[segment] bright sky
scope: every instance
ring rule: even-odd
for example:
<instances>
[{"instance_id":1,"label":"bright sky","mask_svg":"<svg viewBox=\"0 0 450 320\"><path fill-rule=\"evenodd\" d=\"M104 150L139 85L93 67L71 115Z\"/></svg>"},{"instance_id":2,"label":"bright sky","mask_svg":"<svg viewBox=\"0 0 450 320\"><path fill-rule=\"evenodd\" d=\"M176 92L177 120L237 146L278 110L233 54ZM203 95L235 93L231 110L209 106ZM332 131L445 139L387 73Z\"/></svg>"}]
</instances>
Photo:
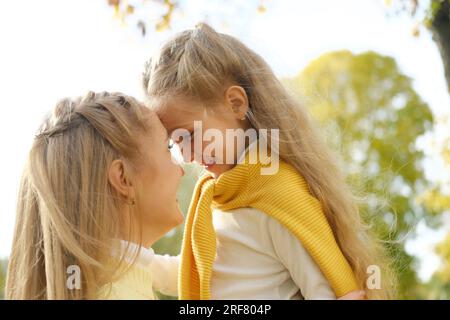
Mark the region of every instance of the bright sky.
<instances>
[{"instance_id":1,"label":"bright sky","mask_svg":"<svg viewBox=\"0 0 450 320\"><path fill-rule=\"evenodd\" d=\"M406 17L387 18L383 0L332 0L310 1L304 0L264 1L267 11L264 15L256 14L257 1L231 1L229 6L218 0L195 0L181 1L181 11L175 14L171 30L156 34L152 32L144 39L133 25L124 28L112 16L112 9L106 5L106 0L39 0L2 1L0 15L0 82L3 119L0 129L1 167L4 171L3 182L0 186L0 257L9 255L12 239L18 183L32 137L44 114L52 108L60 97L83 95L87 90L102 91L120 91L141 98L142 94L139 79L144 62L161 42L174 33L193 26L200 21L208 21L218 30L238 37L264 57L279 76L293 76L320 54L332 50L349 49L356 53L372 50L394 57L403 72L412 78L416 90L438 116L447 115L450 109L450 100L444 79L442 62L435 44L425 29L418 39L411 36L412 22ZM420 276L426 280L438 265L438 259L432 252L433 245L444 237L450 226L433 233L420 224L417 239L408 243L408 250L421 258ZM421 144L429 157L426 163L426 174L431 179L448 179L450 175L443 175L444 167L426 138ZM439 138L450 134L450 128L439 127L435 135ZM148 13L146 20L150 20L162 11L157 9Z\"/></svg>"}]
</instances>

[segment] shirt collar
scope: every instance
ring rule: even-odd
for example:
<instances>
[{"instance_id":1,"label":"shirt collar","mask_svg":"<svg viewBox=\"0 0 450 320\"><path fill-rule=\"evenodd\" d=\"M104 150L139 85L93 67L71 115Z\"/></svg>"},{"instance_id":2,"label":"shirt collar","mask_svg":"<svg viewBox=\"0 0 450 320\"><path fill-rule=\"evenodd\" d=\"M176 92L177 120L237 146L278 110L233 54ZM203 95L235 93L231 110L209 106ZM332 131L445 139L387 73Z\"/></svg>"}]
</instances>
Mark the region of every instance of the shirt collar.
<instances>
[{"instance_id":1,"label":"shirt collar","mask_svg":"<svg viewBox=\"0 0 450 320\"><path fill-rule=\"evenodd\" d=\"M153 258L155 254L153 248L146 248L135 243L126 241L124 240L120 240L120 253L114 252L112 253L114 257L119 258L123 257L126 262L131 263L139 250L139 254L134 262L140 267L145 268L149 267L152 262Z\"/></svg>"}]
</instances>

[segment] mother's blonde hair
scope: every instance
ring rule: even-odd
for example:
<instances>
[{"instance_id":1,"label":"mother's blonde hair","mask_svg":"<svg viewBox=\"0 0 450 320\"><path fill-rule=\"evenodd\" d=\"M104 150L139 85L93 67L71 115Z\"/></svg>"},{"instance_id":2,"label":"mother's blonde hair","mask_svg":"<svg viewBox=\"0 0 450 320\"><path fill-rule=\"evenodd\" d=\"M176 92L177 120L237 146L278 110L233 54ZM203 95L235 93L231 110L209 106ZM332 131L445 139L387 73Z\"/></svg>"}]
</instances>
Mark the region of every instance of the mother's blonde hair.
<instances>
[{"instance_id":1,"label":"mother's blonde hair","mask_svg":"<svg viewBox=\"0 0 450 320\"><path fill-rule=\"evenodd\" d=\"M296 168L307 181L311 192L320 201L340 248L354 271L360 287L366 291L369 298L387 298L392 296L392 281L382 246L375 241L360 218L356 199L347 185L344 176L336 163L336 158L322 140L307 111L301 104L291 97L263 59L234 37L218 33L206 24L201 23L195 29L182 32L163 45L159 52L147 62L143 78L143 85L148 97L162 98L177 95L197 99L210 106L223 98L224 89L231 83L242 86L246 91L249 101L250 109L247 116L254 129L279 129L279 152L282 159ZM366 284L368 267L372 265L378 265L382 271L382 289L369 289Z\"/></svg>"},{"instance_id":2,"label":"mother's blonde hair","mask_svg":"<svg viewBox=\"0 0 450 320\"><path fill-rule=\"evenodd\" d=\"M135 132L146 129L140 104L132 98L118 93L111 94L105 93L97 94L90 92L84 98L66 99L59 102L50 116L46 118L33 142L21 182L18 202L14 240L7 273L6 299L76 299L95 298L100 287L111 282L113 278L119 276L118 269L123 270L121 266L123 259L116 263L112 263L111 254L113 250L117 250L115 240L123 234L122 226L124 218L118 210L123 202L108 181L108 167L114 159L135 159L139 150ZM67 287L68 267L74 265L78 266L81 273L81 290L71 289Z\"/></svg>"}]
</instances>

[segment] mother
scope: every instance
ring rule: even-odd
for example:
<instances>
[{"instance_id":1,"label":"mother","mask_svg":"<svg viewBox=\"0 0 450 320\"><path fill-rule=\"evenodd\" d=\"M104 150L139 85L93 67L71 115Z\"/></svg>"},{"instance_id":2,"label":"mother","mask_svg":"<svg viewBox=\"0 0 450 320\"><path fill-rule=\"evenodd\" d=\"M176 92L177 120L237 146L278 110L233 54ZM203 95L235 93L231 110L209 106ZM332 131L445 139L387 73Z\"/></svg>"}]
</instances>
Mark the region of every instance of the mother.
<instances>
[{"instance_id":1,"label":"mother","mask_svg":"<svg viewBox=\"0 0 450 320\"><path fill-rule=\"evenodd\" d=\"M149 248L159 238L183 221L176 199L176 192L183 170L172 161L167 133L157 116L130 97L121 94L89 93L86 97L73 100L63 99L55 108L52 115L45 120L33 142L21 183L18 205L14 240L8 271L6 294L7 299L91 299L102 298L153 299L152 278L147 265L153 253Z\"/></svg>"}]
</instances>

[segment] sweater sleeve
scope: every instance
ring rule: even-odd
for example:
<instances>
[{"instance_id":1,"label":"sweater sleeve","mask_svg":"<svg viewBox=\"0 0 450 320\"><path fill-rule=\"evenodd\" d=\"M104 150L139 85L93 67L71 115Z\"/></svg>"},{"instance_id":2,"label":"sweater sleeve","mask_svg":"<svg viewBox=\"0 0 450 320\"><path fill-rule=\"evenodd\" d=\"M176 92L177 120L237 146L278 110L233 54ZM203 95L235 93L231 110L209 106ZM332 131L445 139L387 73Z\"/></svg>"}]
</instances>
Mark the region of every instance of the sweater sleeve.
<instances>
[{"instance_id":1,"label":"sweater sleeve","mask_svg":"<svg viewBox=\"0 0 450 320\"><path fill-rule=\"evenodd\" d=\"M153 258L150 266L153 277L153 288L163 294L170 296L178 296L178 278L179 256L161 255L155 254Z\"/></svg>"},{"instance_id":2,"label":"sweater sleeve","mask_svg":"<svg viewBox=\"0 0 450 320\"><path fill-rule=\"evenodd\" d=\"M320 300L337 299L331 287L317 265L299 240L286 228L275 219L269 216L266 216L268 228L275 252L282 263L288 270L293 280L299 287L303 297L308 300Z\"/></svg>"}]
</instances>

